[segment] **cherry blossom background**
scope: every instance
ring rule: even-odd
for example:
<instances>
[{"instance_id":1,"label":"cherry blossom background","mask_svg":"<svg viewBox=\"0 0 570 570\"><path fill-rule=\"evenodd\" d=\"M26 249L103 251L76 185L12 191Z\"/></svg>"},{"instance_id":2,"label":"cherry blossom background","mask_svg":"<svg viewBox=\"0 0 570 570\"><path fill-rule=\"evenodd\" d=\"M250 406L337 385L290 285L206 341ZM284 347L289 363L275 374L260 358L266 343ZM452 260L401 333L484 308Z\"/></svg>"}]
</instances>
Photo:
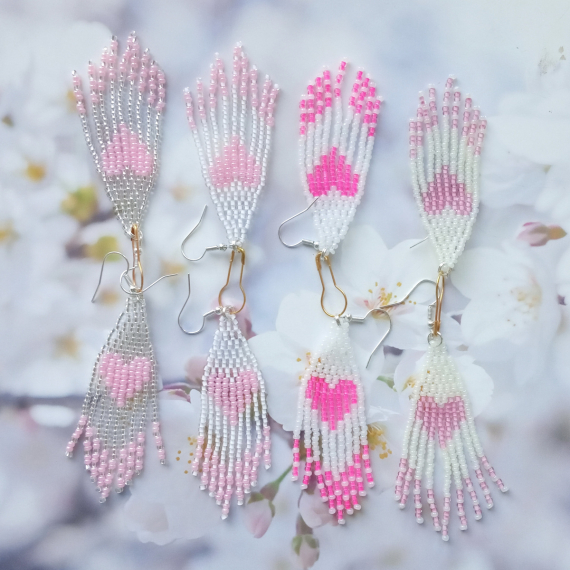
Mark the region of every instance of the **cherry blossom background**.
<instances>
[{"instance_id":1,"label":"cherry blossom background","mask_svg":"<svg viewBox=\"0 0 570 570\"><path fill-rule=\"evenodd\" d=\"M21 570L268 569L322 568L327 570L441 568L460 570L570 568L570 496L570 377L570 60L570 4L567 0L394 2L318 0L98 0L1 0L0 13L0 568ZM318 306L319 283L311 251L283 249L275 233L281 220L305 207L297 172L297 103L306 81L326 64L334 68L343 56L372 74L385 101L365 197L335 262L337 280L348 291L353 314L402 297L419 278L434 278L437 264L428 241L409 249L425 236L412 195L407 164L407 118L415 113L417 92L432 81L439 89L451 71L490 121L482 160L481 211L471 240L447 288L443 333L469 385L483 446L511 492L496 497L495 508L462 534L453 524L449 543L396 507L392 492L409 387L425 345L430 287L419 289L408 304L392 310L393 331L365 371L367 354L388 323L382 318L353 328L353 340L367 390L369 428L377 486L345 528L337 527L311 489L303 493L289 480L290 438L298 378L326 330L327 320ZM186 271L193 271L193 295L184 320L193 324L213 302L223 281L228 256L218 252L191 267L180 255L179 245L208 200L184 117L181 89L206 72L216 50L228 59L234 42L241 39L252 61L281 85L274 145L267 186L247 246L249 257L245 284L250 302L242 320L266 378L274 430L274 463L248 504L222 523L218 512L187 471L197 432L201 371L215 324L193 339L180 333L175 320L186 295ZM118 287L119 264L109 263L98 303L90 303L104 253L128 247L93 169L72 104L70 72L97 57L113 32L122 40L134 28L166 72L168 84L161 177L146 222L144 262L147 275L181 273L149 291L150 320L163 383L161 411L169 461L165 468L151 462L132 490L101 505L79 459L66 460L64 450L78 413L95 357L125 300ZM188 247L190 253L223 239L223 228L212 213ZM288 238L312 237L309 216L286 229Z\"/></svg>"}]
</instances>

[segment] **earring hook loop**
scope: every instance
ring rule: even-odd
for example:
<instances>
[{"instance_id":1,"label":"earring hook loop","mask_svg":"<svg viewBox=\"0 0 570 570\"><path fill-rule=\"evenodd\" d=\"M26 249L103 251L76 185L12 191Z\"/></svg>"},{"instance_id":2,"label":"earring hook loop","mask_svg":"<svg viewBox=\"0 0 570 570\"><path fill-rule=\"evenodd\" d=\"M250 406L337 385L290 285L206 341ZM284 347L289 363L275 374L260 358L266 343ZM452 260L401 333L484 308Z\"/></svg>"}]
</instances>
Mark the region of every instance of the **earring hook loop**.
<instances>
[{"instance_id":1,"label":"earring hook loop","mask_svg":"<svg viewBox=\"0 0 570 570\"><path fill-rule=\"evenodd\" d=\"M281 234L283 226L299 216L303 215L306 212L319 200L319 195L304 209L283 221L279 226L278 231L278 239L285 247L290 248L295 248L301 245L304 245L319 249L319 243L313 240L303 239L299 240L297 243L291 244L286 243L282 238Z\"/></svg>"},{"instance_id":2,"label":"earring hook loop","mask_svg":"<svg viewBox=\"0 0 570 570\"><path fill-rule=\"evenodd\" d=\"M315 259L318 272L322 287L321 302L321 307L326 315L333 318L342 316L345 312L348 305L348 301L346 293L337 285L329 255L322 252L317 252ZM328 312L324 305L324 299L326 291L326 287L322 273L322 260L323 258L328 267L334 287L340 292L344 299L344 305L342 311L336 315Z\"/></svg>"},{"instance_id":3,"label":"earring hook loop","mask_svg":"<svg viewBox=\"0 0 570 570\"><path fill-rule=\"evenodd\" d=\"M241 266L239 280L239 287L243 296L243 302L240 308L230 310L231 314L238 314L245 307L246 301L246 293L243 287L243 276L246 259L246 254L244 249L239 246L234 246L231 251L230 262L226 282L220 290L218 297L218 302L221 308L223 305L222 297L230 282L233 264L237 252L239 252L241 256Z\"/></svg>"}]
</instances>

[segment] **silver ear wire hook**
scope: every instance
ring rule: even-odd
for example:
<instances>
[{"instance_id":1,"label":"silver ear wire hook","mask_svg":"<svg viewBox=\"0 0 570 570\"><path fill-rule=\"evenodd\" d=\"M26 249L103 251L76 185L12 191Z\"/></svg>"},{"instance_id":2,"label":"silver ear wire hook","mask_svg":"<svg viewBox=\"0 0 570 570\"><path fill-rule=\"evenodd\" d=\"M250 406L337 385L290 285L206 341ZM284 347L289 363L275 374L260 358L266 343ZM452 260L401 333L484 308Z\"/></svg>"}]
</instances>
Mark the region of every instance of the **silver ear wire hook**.
<instances>
[{"instance_id":1,"label":"silver ear wire hook","mask_svg":"<svg viewBox=\"0 0 570 570\"><path fill-rule=\"evenodd\" d=\"M428 239L429 236L426 236L426 237L422 239L414 244L410 246L410 250L411 249L419 245Z\"/></svg>"},{"instance_id":2,"label":"silver ear wire hook","mask_svg":"<svg viewBox=\"0 0 570 570\"><path fill-rule=\"evenodd\" d=\"M300 245L306 245L318 249L319 245L316 241L304 239L302 239L298 242L294 244L289 244L283 241L281 233L283 226L292 220L308 211L317 201L320 197L316 197L306 208L283 221L280 225L278 229L278 237L280 241L285 247L290 248L294 248Z\"/></svg>"},{"instance_id":3,"label":"silver ear wire hook","mask_svg":"<svg viewBox=\"0 0 570 570\"><path fill-rule=\"evenodd\" d=\"M127 294L131 294L134 292L133 289L136 289L132 281L127 274L130 269L126 269L121 275L120 280L120 286L123 291ZM137 293L141 294L147 291L155 285L162 280L166 278L171 277L178 275L177 273L171 274L164 275L160 277L152 283L146 287L139 291L137 289ZM123 279L125 279L129 285L129 291L123 287Z\"/></svg>"},{"instance_id":4,"label":"silver ear wire hook","mask_svg":"<svg viewBox=\"0 0 570 570\"><path fill-rule=\"evenodd\" d=\"M189 331L184 328L180 322L181 316L189 300L191 295L191 291L190 274L188 274L188 295L179 313L178 318L178 325L181 330L186 334L191 335L196 335L200 333L204 329L206 320L208 317L221 312L219 309L213 309L203 314L202 324L199 329L193 331Z\"/></svg>"},{"instance_id":5,"label":"silver ear wire hook","mask_svg":"<svg viewBox=\"0 0 570 570\"><path fill-rule=\"evenodd\" d=\"M225 251L229 247L224 244L213 246L206 247L204 251L200 257L196 258L190 258L185 254L184 247L187 241L198 228L202 222L208 207L209 206L205 205L202 211L202 213L198 221L195 225L190 231L184 239L181 244L181 252L184 258L188 260L193 262L201 260L205 255L208 251L219 250Z\"/></svg>"},{"instance_id":6,"label":"silver ear wire hook","mask_svg":"<svg viewBox=\"0 0 570 570\"><path fill-rule=\"evenodd\" d=\"M426 283L430 283L435 286L436 282L428 278L424 278L415 283L410 290L404 297L404 298L396 302L384 305L379 308L386 309L391 308L400 305L404 303L421 284Z\"/></svg>"},{"instance_id":7,"label":"silver ear wire hook","mask_svg":"<svg viewBox=\"0 0 570 570\"><path fill-rule=\"evenodd\" d=\"M383 313L388 317L389 325L387 330L376 345L370 354L366 364L366 368L368 368L370 363L373 356L380 346L384 341L390 332L392 327L392 323L390 315L387 310L381 307L371 309L362 317L356 317L351 315L348 317L351 322L354 322L359 324L364 323L367 318L371 313L375 312L379 312Z\"/></svg>"},{"instance_id":8,"label":"silver ear wire hook","mask_svg":"<svg viewBox=\"0 0 570 570\"><path fill-rule=\"evenodd\" d=\"M116 251L111 251L106 254L103 259L100 272L98 283L95 291L91 300L92 303L94 303L98 291L101 284L102 277L105 264L108 256L113 255L119 255L124 259L127 264L127 268L123 274L125 274L129 272L131 268L130 267L130 263L126 256L120 252ZM123 275L121 275L121 282L122 280Z\"/></svg>"}]
</instances>

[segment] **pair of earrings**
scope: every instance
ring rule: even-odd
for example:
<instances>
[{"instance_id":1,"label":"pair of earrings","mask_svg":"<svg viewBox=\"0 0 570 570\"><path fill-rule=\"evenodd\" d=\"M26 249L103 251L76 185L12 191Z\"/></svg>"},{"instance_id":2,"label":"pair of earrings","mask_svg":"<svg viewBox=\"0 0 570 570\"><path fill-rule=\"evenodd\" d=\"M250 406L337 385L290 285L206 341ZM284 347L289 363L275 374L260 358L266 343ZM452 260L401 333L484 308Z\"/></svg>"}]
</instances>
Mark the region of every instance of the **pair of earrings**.
<instances>
[{"instance_id":1,"label":"pair of earrings","mask_svg":"<svg viewBox=\"0 0 570 570\"><path fill-rule=\"evenodd\" d=\"M371 156L381 99L376 97L374 84L359 70L352 89L347 112L343 118L340 101L340 89L346 66L342 61L332 89L330 73L326 72L307 88L307 97L301 100L299 158L301 177L309 203L307 208L281 224L279 234L281 242L288 247L307 245L317 249L316 261L323 287L321 305L325 313L334 318L329 334L304 374L299 393L293 452L293 481L299 478L301 432L304 436L305 466L301 487L306 488L314 474L323 501L329 503L329 513L336 514L339 524L345 524L344 512L350 514L361 508L357 498L366 494L364 482L373 487L362 387L348 337L349 321L363 322L345 313L348 299L335 280L330 258L346 234L362 196ZM460 256L470 235L478 210L479 165L486 123L468 95L465 99L461 125L460 116L461 96L450 77L445 84L441 122L438 115L435 88L429 87L428 100L420 93L417 115L409 124L410 164L413 191L422 220L440 260L436 281L425 279L416 284L402 301L372 309L389 315L388 310L406 300L419 284L429 281L435 285L435 301L429 308L428 348L419 379L414 386L395 488L395 498L403 510L412 492L417 523L423 523L422 480L427 491L427 500L435 531L441 531L443 540L449 540L448 526L451 508L451 483L455 485L457 511L462 531L468 529L464 501L471 499L477 521L482 518L482 511L468 467L474 471L488 509L494 505L483 472L483 468L503 493L507 489L486 458L478 437L465 384L443 341L440 329L445 282ZM281 238L282 225L311 208L319 241L304 239L295 244L287 244ZM334 285L344 296L344 309L337 315L330 314L323 305L325 289L321 269L323 261L328 265ZM434 476L437 443L443 463L443 513L441 518L435 501Z\"/></svg>"},{"instance_id":2,"label":"pair of earrings","mask_svg":"<svg viewBox=\"0 0 570 570\"><path fill-rule=\"evenodd\" d=\"M86 142L121 225L132 244L132 263L118 251L128 264L119 281L127 296L126 307L97 358L79 422L66 451L70 455L84 432L85 465L105 501L113 487L120 492L143 469L148 415L159 460L166 463L157 408L158 377L147 325L144 292L167 275L145 288L141 259L142 221L158 174L161 118L165 102L165 76L132 33L120 58L115 37L97 65L88 64L91 109L95 136L89 123L79 77L74 74L74 92ZM203 175L218 215L226 230L228 243L207 248L230 251L229 275L218 296L218 307L205 314L201 328L188 334L200 333L208 316L220 317L203 376L201 415L197 451L191 470L222 507L222 517L227 518L233 493L239 505L256 482L259 465L269 468L271 444L263 377L235 318L247 302L242 280L246 256L243 245L265 181L278 88L267 77L259 95L257 76L239 45L234 50L231 83L219 58L211 68L207 105L203 84L198 80L196 102L199 124L195 121L192 95L185 90L187 117L197 148ZM320 306L332 318L330 334L302 379L294 438L293 479L300 477L301 431L304 435L305 467L302 484L306 487L314 473L322 497L339 521L360 508L359 499L374 482L370 463L362 386L349 340L349 323L365 320L345 314L348 299L335 280L331 258L347 232L362 195L371 158L381 100L369 78L358 71L345 115L342 111L341 88L347 62L342 62L334 81L327 70L310 87L301 102L299 152L303 185L313 211L319 242L300 241L317 249L316 264L323 287ZM421 486L424 475L433 523L447 540L452 478L455 484L461 528L466 528L463 481L473 502L477 519L482 514L468 469L465 449L490 508L492 503L480 463L503 492L506 488L488 463L478 440L464 384L443 342L439 329L445 281L469 237L478 208L479 160L486 124L466 97L461 133L459 127L460 92L452 94L452 79L446 83L440 129L433 87L429 90L429 104L421 95L417 120L410 121L410 154L413 188L424 224L440 258L426 364L414 391L396 485L396 497L403 509L413 485L416 520L422 522ZM340 315L327 312L324 303L323 263L328 267L335 287L344 295L345 305ZM440 522L433 491L436 435L445 467L443 516ZM223 303L223 293L229 284L233 264L237 255L241 258L240 285L244 302L238 309ZM387 313L393 304L370 310ZM184 240L182 248L204 217L205 208L197 225ZM424 157L424 129L428 154Z\"/></svg>"},{"instance_id":3,"label":"pair of earrings","mask_svg":"<svg viewBox=\"0 0 570 570\"><path fill-rule=\"evenodd\" d=\"M141 258L142 222L158 174L161 118L165 103L165 77L147 50L142 53L134 32L128 38L126 50L119 56L116 37L103 52L100 65L88 64L92 125L89 121L79 75L73 74L74 95L86 142L117 216L132 244L132 264L121 252L110 252L104 257L99 283L108 255L121 255L128 264L119 281L128 302L97 358L79 421L65 452L70 456L84 433L84 463L104 502L114 487L120 493L143 470L148 414L152 421L152 432L160 463L165 463L165 450L161 436L157 402L158 376L147 324L144 292L167 275L145 288ZM271 467L271 442L264 381L254 357L235 317L245 307L246 297L242 282L246 256L244 242L265 181L278 87L266 77L259 91L257 68L251 67L239 44L234 50L231 82L219 57L211 67L207 106L201 79L197 83L197 110L202 137L195 121L192 97L188 89L184 93L188 123L196 144L204 178L215 207L226 230L228 243L207 248L231 251L228 277L218 296L218 307L206 313L199 331L182 331L193 335L203 330L207 316L219 316L219 323L203 374L202 403L197 452L191 468L194 475L201 473L201 487L208 490L222 508L222 519L228 516L232 495L236 495L238 504L243 504L244 496L256 485L258 466ZM238 309L223 302L223 294L229 284L235 257L241 257L240 286L244 301ZM220 101L222 124L218 126L216 107ZM184 257L184 245L196 227L181 244Z\"/></svg>"}]
</instances>

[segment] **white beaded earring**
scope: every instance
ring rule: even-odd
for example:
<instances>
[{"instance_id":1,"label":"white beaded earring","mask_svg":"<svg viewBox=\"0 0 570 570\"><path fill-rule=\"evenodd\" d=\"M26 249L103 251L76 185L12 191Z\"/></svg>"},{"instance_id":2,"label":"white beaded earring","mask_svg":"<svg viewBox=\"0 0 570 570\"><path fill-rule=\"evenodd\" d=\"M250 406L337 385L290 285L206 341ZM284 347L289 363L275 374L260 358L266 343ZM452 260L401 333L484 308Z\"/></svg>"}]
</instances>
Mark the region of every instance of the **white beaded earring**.
<instances>
[{"instance_id":1,"label":"white beaded earring","mask_svg":"<svg viewBox=\"0 0 570 570\"><path fill-rule=\"evenodd\" d=\"M200 260L208 250L231 250L228 277L218 296L218 307L204 315L202 325L198 331L187 331L181 326L180 317L190 296L190 276L188 276L189 294L179 316L179 327L187 334L199 334L208 316L218 316L219 321L202 379L202 405L197 448L192 467L193 475L198 476L201 468L201 490L207 490L222 508L222 520L228 517L232 495L236 495L238 505L244 505L244 496L256 486L260 462L269 470L271 463L271 443L267 412L265 384L255 358L238 324L236 316L245 306L246 296L242 283L246 257L244 243L266 176L278 87L266 76L259 98L256 67L249 69L249 62L239 43L234 49L231 88L221 60L218 56L211 67L208 106L205 102L202 80L198 79L196 100L201 129L201 135L194 119L193 101L189 89L184 92L188 122L196 145L204 179L219 217L225 228L229 243L208 247L198 259L188 258L183 246L204 218L205 207L199 221L182 243L182 254L190 261ZM223 304L222 296L230 281L232 266L237 253L241 256L239 286L243 296L243 304L238 308ZM217 107L221 97L221 112Z\"/></svg>"},{"instance_id":2,"label":"white beaded earring","mask_svg":"<svg viewBox=\"0 0 570 570\"><path fill-rule=\"evenodd\" d=\"M100 284L106 258L111 254L122 255L128 266L121 276L119 285L128 296L125 308L97 358L79 422L66 449L67 455L71 457L76 444L84 432L85 466L101 495L101 502L105 501L113 487L120 493L143 468L148 415L152 422L152 431L159 461L165 464L165 451L160 433L157 399L158 380L156 363L148 331L144 292L155 283L143 288L143 270L141 262L142 223L150 195L155 187L159 164L160 128L165 101L165 76L146 50L141 54L138 40L133 32L128 39L125 52L119 57L117 40L113 37L109 48L103 51L100 65L88 64L92 124L88 119L80 77L73 72L73 90L86 142L113 206L115 214L132 244L133 264L120 252L109 252L104 258L95 297Z\"/></svg>"},{"instance_id":3,"label":"white beaded earring","mask_svg":"<svg viewBox=\"0 0 570 570\"><path fill-rule=\"evenodd\" d=\"M306 490L314 473L322 500L329 503L329 512L336 515L339 524L345 524L345 513L350 514L361 508L358 497L366 495L365 483L372 488L374 484L369 452L363 390L349 337L349 322L362 323L371 312L379 311L389 316L383 308L374 309L361 319L346 314L347 296L336 283L330 259L347 232L363 193L372 153L381 101L376 95L376 86L359 70L349 100L348 109L343 118L341 88L347 64L343 60L332 86L330 71L326 70L308 88L300 103L299 161L302 181L309 204L305 210L283 222L279 229L279 238L288 248L303 244L312 246L317 250L316 263L322 286L321 307L326 314L333 318L328 335L319 350L314 354L302 380L298 398L297 417L294 433L292 480L298 480L301 455L306 457L301 487ZM286 244L281 237L281 228L289 221L313 206L315 223L318 241L302 240L295 244ZM324 305L325 287L322 271L323 262L327 265L335 288L343 295L344 307L338 314L328 312ZM387 331L372 353L370 359L386 336ZM304 446L300 447L302 431Z\"/></svg>"},{"instance_id":4,"label":"white beaded earring","mask_svg":"<svg viewBox=\"0 0 570 570\"><path fill-rule=\"evenodd\" d=\"M413 388L409 418L406 428L394 496L403 510L412 488L417 523L422 523L422 480L427 490L427 498L435 531L441 531L443 540L449 540L448 528L451 505L451 483L455 483L457 506L461 530L467 530L463 488L467 490L472 501L476 520L481 519L482 513L469 471L470 465L476 476L489 509L494 505L481 468L481 464L502 492L508 491L487 460L478 437L465 384L452 357L448 353L440 333L441 313L445 281L460 256L469 237L478 211L479 162L486 124L469 96L465 99L462 130L458 130L461 93L456 88L451 104L453 80L450 76L446 83L443 98L441 131L435 100L435 88L429 87L429 108L422 93L416 120L410 120L410 163L413 189L422 219L439 258L435 305L430 307L430 330L428 351L418 381ZM443 515L441 519L435 502L434 477L436 441L444 464ZM424 153L424 128L427 154Z\"/></svg>"}]
</instances>

